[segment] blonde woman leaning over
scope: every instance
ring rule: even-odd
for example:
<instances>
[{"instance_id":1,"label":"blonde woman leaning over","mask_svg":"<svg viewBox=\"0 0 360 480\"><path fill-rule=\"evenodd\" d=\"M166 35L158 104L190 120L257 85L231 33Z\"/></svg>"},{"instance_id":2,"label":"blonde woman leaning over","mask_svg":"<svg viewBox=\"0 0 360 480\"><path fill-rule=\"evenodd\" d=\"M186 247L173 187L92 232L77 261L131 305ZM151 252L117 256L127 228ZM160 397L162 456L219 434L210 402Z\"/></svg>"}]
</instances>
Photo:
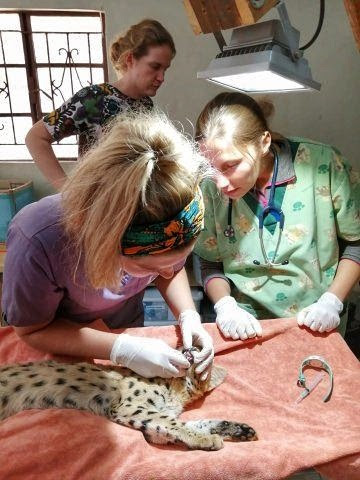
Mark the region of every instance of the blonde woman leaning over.
<instances>
[{"instance_id":1,"label":"blonde woman leaning over","mask_svg":"<svg viewBox=\"0 0 360 480\"><path fill-rule=\"evenodd\" d=\"M202 168L201 159L190 144L163 115L156 113L143 113L118 118L99 144L87 153L66 183L61 194L46 197L22 209L14 218L9 228L4 276L2 307L6 321L24 341L36 348L53 353L107 359L124 365L143 376L182 376L189 364L183 355L158 339L141 338L129 335L95 331L85 325L100 317L110 328L143 325L143 311L142 300L144 290L150 282L154 282L179 321L185 347L200 346L200 352L196 359L198 372L204 379L214 356L212 340L203 327L193 302L185 270L183 266L203 225L203 201L198 185Z\"/></svg>"},{"instance_id":2,"label":"blonde woman leaning over","mask_svg":"<svg viewBox=\"0 0 360 480\"><path fill-rule=\"evenodd\" d=\"M130 110L136 111L146 109L151 110L153 106L151 98L156 95L157 91L164 81L165 73L169 67L176 52L174 43L170 34L158 21L146 19L130 27L127 32L119 36L110 46L110 58L117 77L115 82L88 86L83 88L61 106L37 122L31 129L27 135L26 144L37 166L54 187L58 189L65 183L66 176L54 153L51 143L73 135L79 135L79 151L82 155L99 137L104 126L112 119L118 115Z\"/></svg>"}]
</instances>

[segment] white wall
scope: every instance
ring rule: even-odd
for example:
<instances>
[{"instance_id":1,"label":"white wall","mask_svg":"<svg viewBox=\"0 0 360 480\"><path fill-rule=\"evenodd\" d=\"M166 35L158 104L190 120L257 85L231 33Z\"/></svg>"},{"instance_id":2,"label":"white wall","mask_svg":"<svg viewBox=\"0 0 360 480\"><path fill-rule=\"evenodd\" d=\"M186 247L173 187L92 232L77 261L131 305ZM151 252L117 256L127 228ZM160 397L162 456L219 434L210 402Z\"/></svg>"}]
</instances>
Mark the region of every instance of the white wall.
<instances>
[{"instance_id":1,"label":"white wall","mask_svg":"<svg viewBox=\"0 0 360 480\"><path fill-rule=\"evenodd\" d=\"M360 59L342 0L328 0L326 4L325 19L322 31L314 45L307 50L305 55L311 66L314 79L322 83L321 92L309 93L283 94L271 97L275 102L276 111L272 127L284 134L301 135L336 145L349 159L355 165L360 167L359 153L360 115ZM204 68L218 51L217 43L211 34L195 36L192 31L181 0L86 0L13 0L9 1L0 0L0 8L50 8L100 9L105 11L108 44L117 33L125 30L131 25L146 17L155 18L165 25L173 35L178 52L171 68L168 72L166 82L160 90L155 100L158 105L167 111L172 118L180 121L184 124L185 130L191 132L190 122L195 122L197 116L206 102L220 91L219 87L196 79L196 71ZM292 25L301 31L301 45L306 44L316 29L320 2L312 0L287 0L286 4ZM0 164L0 179L18 176L33 178L38 196L51 192L50 188L32 164ZM276 10L274 9L263 19L278 18ZM225 32L225 38L229 38L229 32ZM68 164L67 169L72 167Z\"/></svg>"}]
</instances>

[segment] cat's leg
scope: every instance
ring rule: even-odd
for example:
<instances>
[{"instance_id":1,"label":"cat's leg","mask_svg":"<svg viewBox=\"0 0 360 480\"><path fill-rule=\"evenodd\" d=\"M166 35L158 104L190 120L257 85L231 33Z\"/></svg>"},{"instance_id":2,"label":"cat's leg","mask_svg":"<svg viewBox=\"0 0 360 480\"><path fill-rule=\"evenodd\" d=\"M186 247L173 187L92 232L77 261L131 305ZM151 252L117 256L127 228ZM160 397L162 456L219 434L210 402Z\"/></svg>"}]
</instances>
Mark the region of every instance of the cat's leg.
<instances>
[{"instance_id":1,"label":"cat's leg","mask_svg":"<svg viewBox=\"0 0 360 480\"><path fill-rule=\"evenodd\" d=\"M116 423L136 429L141 430L145 438L149 443L162 444L176 444L180 443L185 445L190 449L213 450L220 450L223 446L223 441L220 435L207 432L196 431L193 429L187 428L186 423L180 421L175 417L159 413L147 415L146 410L135 416L131 416L115 415L110 419Z\"/></svg>"},{"instance_id":2,"label":"cat's leg","mask_svg":"<svg viewBox=\"0 0 360 480\"><path fill-rule=\"evenodd\" d=\"M258 439L257 435L254 429L246 424L231 421L219 420L198 420L196 421L190 421L186 422L186 427L191 430L208 434L216 434L221 436L224 440L235 441L253 441Z\"/></svg>"}]
</instances>

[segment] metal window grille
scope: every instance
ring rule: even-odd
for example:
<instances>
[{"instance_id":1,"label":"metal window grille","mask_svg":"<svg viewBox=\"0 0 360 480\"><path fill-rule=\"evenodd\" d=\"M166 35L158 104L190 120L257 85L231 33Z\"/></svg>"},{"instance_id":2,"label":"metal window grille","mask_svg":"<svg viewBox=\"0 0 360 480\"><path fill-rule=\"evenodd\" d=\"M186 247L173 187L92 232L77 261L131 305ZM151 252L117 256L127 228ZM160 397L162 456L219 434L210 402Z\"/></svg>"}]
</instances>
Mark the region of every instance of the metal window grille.
<instances>
[{"instance_id":1,"label":"metal window grille","mask_svg":"<svg viewBox=\"0 0 360 480\"><path fill-rule=\"evenodd\" d=\"M108 81L106 54L105 27L104 13L99 11L74 11L54 10L42 11L0 10L0 161L25 160L31 159L25 145L25 136L31 125L48 113L61 105L77 91L87 85ZM77 138L71 137L54 145L55 154L61 159L67 160L77 158Z\"/></svg>"}]
</instances>

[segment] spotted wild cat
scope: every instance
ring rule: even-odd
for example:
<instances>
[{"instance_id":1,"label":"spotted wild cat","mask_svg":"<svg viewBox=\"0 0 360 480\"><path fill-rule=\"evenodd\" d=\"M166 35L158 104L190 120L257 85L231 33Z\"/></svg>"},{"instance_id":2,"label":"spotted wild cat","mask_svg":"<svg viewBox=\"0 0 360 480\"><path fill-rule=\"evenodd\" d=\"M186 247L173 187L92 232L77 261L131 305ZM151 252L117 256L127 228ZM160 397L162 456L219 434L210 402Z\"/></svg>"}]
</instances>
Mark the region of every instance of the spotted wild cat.
<instances>
[{"instance_id":1,"label":"spotted wild cat","mask_svg":"<svg viewBox=\"0 0 360 480\"><path fill-rule=\"evenodd\" d=\"M184 422L177 419L185 405L202 396L222 382L227 372L222 368L214 365L207 381L200 382L194 372L194 367L190 368L186 377L167 379L158 377L146 379L126 368L85 363L68 364L51 361L43 361L38 363L17 364L0 367L0 421L25 409L68 408L86 410L98 415L104 416L113 422L140 430L148 442L160 444L177 443L185 444L189 449L218 450L223 447L223 440L238 441L249 441L258 439L255 432L248 424L222 420L200 420Z\"/></svg>"}]
</instances>

